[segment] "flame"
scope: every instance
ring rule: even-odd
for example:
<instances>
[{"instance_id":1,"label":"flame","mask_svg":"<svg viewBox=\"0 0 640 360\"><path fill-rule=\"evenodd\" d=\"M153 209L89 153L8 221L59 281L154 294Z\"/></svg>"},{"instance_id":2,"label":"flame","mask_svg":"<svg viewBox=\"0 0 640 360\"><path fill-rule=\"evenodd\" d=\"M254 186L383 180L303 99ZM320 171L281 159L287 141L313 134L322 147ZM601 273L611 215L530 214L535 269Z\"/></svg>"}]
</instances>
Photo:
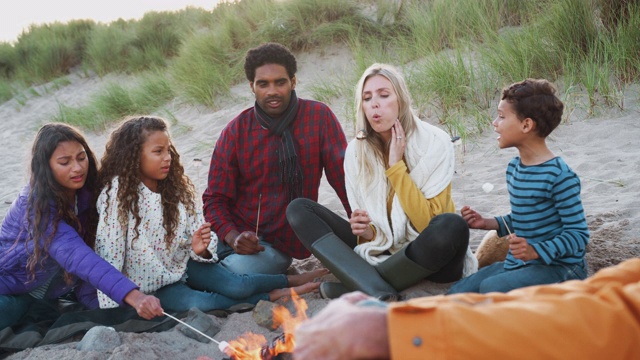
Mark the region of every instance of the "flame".
<instances>
[{"instance_id":1,"label":"flame","mask_svg":"<svg viewBox=\"0 0 640 360\"><path fill-rule=\"evenodd\" d=\"M229 341L229 346L225 351L226 354L237 360L258 360L269 359L281 353L292 352L295 346L295 341L294 332L300 323L307 319L306 313L308 306L305 300L301 298L292 289L291 294L292 302L296 311L294 316L285 306L277 306L273 311L273 324L274 328L282 327L283 332L283 336L276 339L271 346L267 346L267 339L262 335L249 332L242 335L236 340Z\"/></svg>"},{"instance_id":2,"label":"flame","mask_svg":"<svg viewBox=\"0 0 640 360\"><path fill-rule=\"evenodd\" d=\"M266 344L267 340L263 335L247 332L235 340L229 341L229 346L225 349L225 353L234 359L241 360L255 360L262 359L262 346Z\"/></svg>"}]
</instances>

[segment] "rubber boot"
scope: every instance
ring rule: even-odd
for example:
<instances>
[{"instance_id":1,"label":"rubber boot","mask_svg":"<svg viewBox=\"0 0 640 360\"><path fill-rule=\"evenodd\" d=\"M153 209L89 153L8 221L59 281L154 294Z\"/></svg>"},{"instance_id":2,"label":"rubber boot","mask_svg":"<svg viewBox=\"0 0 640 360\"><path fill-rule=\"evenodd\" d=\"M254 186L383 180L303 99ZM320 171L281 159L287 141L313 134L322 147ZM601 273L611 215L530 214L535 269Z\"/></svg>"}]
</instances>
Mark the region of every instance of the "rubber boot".
<instances>
[{"instance_id":1,"label":"rubber boot","mask_svg":"<svg viewBox=\"0 0 640 360\"><path fill-rule=\"evenodd\" d=\"M352 291L345 286L341 283L337 282L322 282L319 288L319 291L322 298L327 299L334 299L338 298L344 294Z\"/></svg>"},{"instance_id":2,"label":"rubber boot","mask_svg":"<svg viewBox=\"0 0 640 360\"><path fill-rule=\"evenodd\" d=\"M385 281L393 286L398 291L404 290L430 275L436 272L435 271L425 268L411 260L406 254L407 245L402 248L402 249L391 256L386 260L376 266L376 269Z\"/></svg>"},{"instance_id":3,"label":"rubber boot","mask_svg":"<svg viewBox=\"0 0 640 360\"><path fill-rule=\"evenodd\" d=\"M310 250L342 283L345 287L351 291L359 290L371 296L384 301L394 301L398 299L398 294L396 290L383 279L373 266L368 263L356 253L338 237L332 233L328 233L317 240L312 244Z\"/></svg>"}]
</instances>

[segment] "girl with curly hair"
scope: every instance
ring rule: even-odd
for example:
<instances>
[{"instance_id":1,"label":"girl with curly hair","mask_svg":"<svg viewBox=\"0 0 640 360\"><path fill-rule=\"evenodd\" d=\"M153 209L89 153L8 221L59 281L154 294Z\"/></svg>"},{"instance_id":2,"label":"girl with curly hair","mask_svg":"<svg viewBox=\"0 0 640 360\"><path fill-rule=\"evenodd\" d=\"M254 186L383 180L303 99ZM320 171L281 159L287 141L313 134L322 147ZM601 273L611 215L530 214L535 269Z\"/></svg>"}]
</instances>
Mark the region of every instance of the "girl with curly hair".
<instances>
[{"instance_id":1,"label":"girl with curly hair","mask_svg":"<svg viewBox=\"0 0 640 360\"><path fill-rule=\"evenodd\" d=\"M179 155L171 141L167 123L163 119L149 116L127 118L112 134L107 143L99 176L99 185L102 189L98 202L99 219L96 240L96 251L140 286L141 291L157 296L166 310L183 311L195 307L203 311L228 308L239 303L256 303L260 300L275 300L290 294L289 285L299 294L316 290L320 284L312 282L313 278L326 274L327 270L319 270L298 275L266 275L262 274L240 275L231 272L217 262L216 248L218 239L210 230L210 224L204 221L201 204L196 199L194 186L185 174ZM187 264L190 259L210 265L186 279ZM117 306L107 294L98 292L101 308Z\"/></svg>"},{"instance_id":2,"label":"girl with curly hair","mask_svg":"<svg viewBox=\"0 0 640 360\"><path fill-rule=\"evenodd\" d=\"M18 323L31 307L36 304L53 305L58 298L74 292L77 299L88 308L98 308L95 288L99 289L120 305L128 304L136 308L139 315L148 319L163 313L157 298L143 294L138 287L110 264L94 253L96 209L94 204L97 176L96 159L84 138L77 130L66 124L51 123L43 126L37 134L32 147L31 171L29 184L24 187L4 218L0 232L0 315L0 330Z\"/></svg>"}]
</instances>

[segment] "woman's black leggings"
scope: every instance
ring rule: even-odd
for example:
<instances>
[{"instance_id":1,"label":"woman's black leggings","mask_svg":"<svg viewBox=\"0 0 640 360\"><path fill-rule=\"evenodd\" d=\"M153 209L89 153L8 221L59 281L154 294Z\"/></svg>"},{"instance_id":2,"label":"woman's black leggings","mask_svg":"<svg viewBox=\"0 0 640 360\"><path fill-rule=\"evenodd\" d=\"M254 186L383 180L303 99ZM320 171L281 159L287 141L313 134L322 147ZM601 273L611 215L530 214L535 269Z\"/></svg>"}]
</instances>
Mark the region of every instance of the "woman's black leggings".
<instances>
[{"instance_id":1,"label":"woman's black leggings","mask_svg":"<svg viewBox=\"0 0 640 360\"><path fill-rule=\"evenodd\" d=\"M426 279L441 283L459 280L462 276L465 257L469 241L469 229L467 224L461 216L451 213L446 213L434 217L429 224L416 239L407 245L406 253L408 258L419 265L435 272ZM294 199L289 205L286 214L289 222L300 241L309 249L315 241L328 233L332 232L353 249L357 244L357 237L352 233L350 223L325 207L311 200L303 198Z\"/></svg>"}]
</instances>

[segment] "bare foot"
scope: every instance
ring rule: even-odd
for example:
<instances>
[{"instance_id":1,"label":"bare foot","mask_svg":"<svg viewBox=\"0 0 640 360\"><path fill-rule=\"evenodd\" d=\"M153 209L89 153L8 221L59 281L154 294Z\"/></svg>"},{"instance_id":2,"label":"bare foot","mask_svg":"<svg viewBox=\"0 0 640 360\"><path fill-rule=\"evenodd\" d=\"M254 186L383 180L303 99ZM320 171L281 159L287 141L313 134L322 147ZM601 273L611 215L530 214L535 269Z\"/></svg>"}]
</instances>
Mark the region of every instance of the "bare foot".
<instances>
[{"instance_id":1,"label":"bare foot","mask_svg":"<svg viewBox=\"0 0 640 360\"><path fill-rule=\"evenodd\" d=\"M317 291L321 283L319 282L308 282L301 285L295 287L289 288L276 289L269 292L270 301L275 301L283 297L287 296L291 296L291 290L295 291L297 295L305 294L310 292Z\"/></svg>"},{"instance_id":2,"label":"bare foot","mask_svg":"<svg viewBox=\"0 0 640 360\"><path fill-rule=\"evenodd\" d=\"M323 269L318 269L300 274L294 275L287 275L288 285L291 287L299 286L313 281L317 278L321 277L329 273L329 270L322 268Z\"/></svg>"}]
</instances>

